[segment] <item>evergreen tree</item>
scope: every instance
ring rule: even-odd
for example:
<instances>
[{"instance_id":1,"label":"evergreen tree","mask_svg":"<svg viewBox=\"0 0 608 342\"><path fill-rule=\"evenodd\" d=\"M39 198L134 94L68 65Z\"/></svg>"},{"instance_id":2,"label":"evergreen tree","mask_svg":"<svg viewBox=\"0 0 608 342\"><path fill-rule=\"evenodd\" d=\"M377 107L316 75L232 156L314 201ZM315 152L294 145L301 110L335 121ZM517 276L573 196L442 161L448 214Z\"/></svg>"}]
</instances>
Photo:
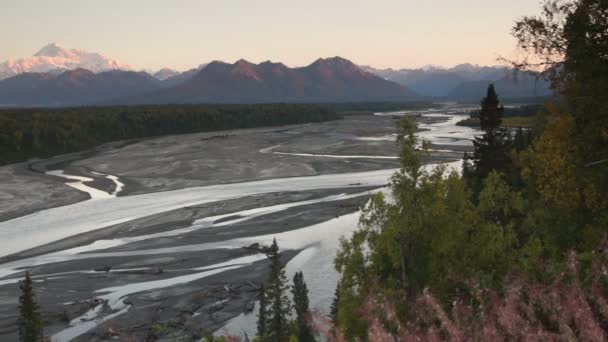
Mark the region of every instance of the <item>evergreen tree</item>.
<instances>
[{"instance_id":1,"label":"evergreen tree","mask_svg":"<svg viewBox=\"0 0 608 342\"><path fill-rule=\"evenodd\" d=\"M19 309L20 313L18 321L19 329L20 342L38 342L43 340L43 329L41 316L39 312L39 308L35 300L32 284L29 272L26 272L25 278L20 287L22 293L19 299Z\"/></svg>"},{"instance_id":2,"label":"evergreen tree","mask_svg":"<svg viewBox=\"0 0 608 342\"><path fill-rule=\"evenodd\" d=\"M332 323L336 324L337 322L338 311L340 300L340 282L338 282L338 283L335 290L334 297L331 304L329 317L332 322Z\"/></svg>"},{"instance_id":3,"label":"evergreen tree","mask_svg":"<svg viewBox=\"0 0 608 342\"><path fill-rule=\"evenodd\" d=\"M268 310L267 305L268 307L268 301L267 292L266 288L264 284L262 284L258 298L260 307L259 309L257 325L257 337L259 341L267 341L267 336Z\"/></svg>"},{"instance_id":4,"label":"evergreen tree","mask_svg":"<svg viewBox=\"0 0 608 342\"><path fill-rule=\"evenodd\" d=\"M500 104L498 96L495 90L494 84L490 84L488 87L486 97L482 100L481 105L481 110L479 114L481 129L487 132L493 131L499 128L502 122L502 118L504 111L504 107L499 105Z\"/></svg>"},{"instance_id":5,"label":"evergreen tree","mask_svg":"<svg viewBox=\"0 0 608 342\"><path fill-rule=\"evenodd\" d=\"M285 290L288 290L287 279L283 265L280 259L279 248L275 238L267 253L268 256L271 261L271 270L270 279L268 287L268 320L266 324L267 334L269 341L286 341L289 337L289 327L288 316L290 312L290 302Z\"/></svg>"},{"instance_id":6,"label":"evergreen tree","mask_svg":"<svg viewBox=\"0 0 608 342\"><path fill-rule=\"evenodd\" d=\"M501 129L500 126L504 109L501 105L493 84L489 84L486 96L481 103L481 110L479 115L481 127L484 132L483 136L476 138L474 141L473 167L466 170L463 167L463 175L467 183L472 190L473 190L475 200L481 190L481 184L491 171L506 172L509 167L511 161L509 156L510 144L510 138L507 132Z\"/></svg>"},{"instance_id":7,"label":"evergreen tree","mask_svg":"<svg viewBox=\"0 0 608 342\"><path fill-rule=\"evenodd\" d=\"M309 312L309 305L308 290L302 272L296 272L293 279L293 286L291 290L293 296L294 306L296 313L297 334L299 342L305 342L314 341L312 332L307 322L307 316Z\"/></svg>"}]
</instances>

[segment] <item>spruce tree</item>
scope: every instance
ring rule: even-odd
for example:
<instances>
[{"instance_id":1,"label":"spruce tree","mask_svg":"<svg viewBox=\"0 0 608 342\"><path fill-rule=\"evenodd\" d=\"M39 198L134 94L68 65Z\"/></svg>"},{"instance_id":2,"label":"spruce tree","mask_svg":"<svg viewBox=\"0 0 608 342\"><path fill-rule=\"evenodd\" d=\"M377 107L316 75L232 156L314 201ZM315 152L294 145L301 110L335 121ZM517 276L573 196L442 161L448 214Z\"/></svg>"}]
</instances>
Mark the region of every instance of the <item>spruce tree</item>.
<instances>
[{"instance_id":1,"label":"spruce tree","mask_svg":"<svg viewBox=\"0 0 608 342\"><path fill-rule=\"evenodd\" d=\"M481 137L476 137L473 143L475 150L473 156L473 167L463 170L463 175L469 186L473 191L475 200L481 189L481 185L483 181L491 171L506 172L510 164L509 152L511 144L511 140L508 133L500 128L504 107L500 105L499 98L492 83L488 87L486 96L481 103L481 110L479 115L481 127L484 133ZM468 166L468 160L466 162Z\"/></svg>"},{"instance_id":2,"label":"spruce tree","mask_svg":"<svg viewBox=\"0 0 608 342\"><path fill-rule=\"evenodd\" d=\"M32 286L32 281L29 272L26 272L25 278L20 285L20 288L22 293L19 299L19 317L18 321L19 331L19 340L22 342L38 342L43 340L43 329L41 316L39 312L39 308L36 302Z\"/></svg>"},{"instance_id":3,"label":"spruce tree","mask_svg":"<svg viewBox=\"0 0 608 342\"><path fill-rule=\"evenodd\" d=\"M488 86L486 97L482 100L481 105L481 110L479 115L480 119L481 129L486 132L493 131L499 128L502 122L502 118L504 111L504 107L500 105L500 102L493 83Z\"/></svg>"},{"instance_id":4,"label":"spruce tree","mask_svg":"<svg viewBox=\"0 0 608 342\"><path fill-rule=\"evenodd\" d=\"M271 263L271 268L270 281L268 287L268 321L266 325L268 341L286 341L289 337L289 327L288 316L290 312L290 302L286 292L288 290L287 279L283 265L280 259L279 248L275 238L267 253Z\"/></svg>"},{"instance_id":5,"label":"spruce tree","mask_svg":"<svg viewBox=\"0 0 608 342\"><path fill-rule=\"evenodd\" d=\"M257 335L258 341L266 341L268 332L267 330L268 316L268 299L266 287L262 284L258 298L260 307L259 309L257 325Z\"/></svg>"},{"instance_id":6,"label":"spruce tree","mask_svg":"<svg viewBox=\"0 0 608 342\"><path fill-rule=\"evenodd\" d=\"M338 283L335 290L334 297L331 304L329 317L334 325L338 324L337 323L338 315L338 310L340 303L340 282L338 282Z\"/></svg>"},{"instance_id":7,"label":"spruce tree","mask_svg":"<svg viewBox=\"0 0 608 342\"><path fill-rule=\"evenodd\" d=\"M296 314L297 334L299 342L305 342L314 341L312 332L307 322L307 316L309 312L309 305L308 290L302 272L296 272L293 279L293 286L291 290L293 297L294 307Z\"/></svg>"}]
</instances>

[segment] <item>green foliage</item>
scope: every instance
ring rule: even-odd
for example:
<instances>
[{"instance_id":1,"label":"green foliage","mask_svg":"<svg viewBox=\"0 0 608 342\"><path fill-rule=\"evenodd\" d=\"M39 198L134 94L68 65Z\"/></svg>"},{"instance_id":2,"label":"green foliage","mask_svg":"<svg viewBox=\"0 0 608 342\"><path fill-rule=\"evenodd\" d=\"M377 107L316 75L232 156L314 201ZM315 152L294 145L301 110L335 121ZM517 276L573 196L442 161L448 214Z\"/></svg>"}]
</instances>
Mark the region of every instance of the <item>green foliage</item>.
<instances>
[{"instance_id":1,"label":"green foliage","mask_svg":"<svg viewBox=\"0 0 608 342\"><path fill-rule=\"evenodd\" d=\"M294 307L296 314L296 318L297 340L300 342L309 342L314 341L313 333L307 322L307 316L309 313L309 303L307 286L302 272L296 272L293 279L293 285L291 290L293 297Z\"/></svg>"},{"instance_id":2,"label":"green foliage","mask_svg":"<svg viewBox=\"0 0 608 342\"><path fill-rule=\"evenodd\" d=\"M164 135L215 131L228 129L270 126L332 120L341 118L339 114L325 106L290 104L258 105L184 105L105 107L84 107L57 109L12 109L0 110L0 165L24 160L34 157L47 157L58 154L85 150L106 142Z\"/></svg>"},{"instance_id":3,"label":"green foliage","mask_svg":"<svg viewBox=\"0 0 608 342\"><path fill-rule=\"evenodd\" d=\"M501 105L493 85L489 85L486 96L482 101L479 116L480 125L484 133L481 137L476 137L473 143L475 148L473 156L469 160L473 163L469 164L468 158L463 166L467 168L463 173L469 187L473 192L475 200L477 198L481 189L483 179L493 171L508 173L511 165L511 158L509 153L513 146L513 142L508 131L500 128L504 109Z\"/></svg>"},{"instance_id":4,"label":"green foliage","mask_svg":"<svg viewBox=\"0 0 608 342\"><path fill-rule=\"evenodd\" d=\"M257 324L257 336L261 341L265 341L267 338L268 330L267 325L269 313L268 310L268 294L266 288L264 284L262 284L258 297L260 307L259 308Z\"/></svg>"},{"instance_id":5,"label":"green foliage","mask_svg":"<svg viewBox=\"0 0 608 342\"><path fill-rule=\"evenodd\" d=\"M169 333L173 330L172 327L169 326L165 324L159 322L155 322L155 323L151 325L149 333L149 338L157 338L161 336L167 335Z\"/></svg>"},{"instance_id":6,"label":"green foliage","mask_svg":"<svg viewBox=\"0 0 608 342\"><path fill-rule=\"evenodd\" d=\"M32 287L32 281L29 272L26 272L25 278L20 285L21 295L19 298L19 316L18 320L19 332L19 341L24 342L42 342L44 337L42 319L39 311L39 307L35 300L34 291Z\"/></svg>"},{"instance_id":7,"label":"green foliage","mask_svg":"<svg viewBox=\"0 0 608 342\"><path fill-rule=\"evenodd\" d=\"M506 233L503 239L491 234L496 228L481 224L478 212L470 200L470 194L461 178L455 173L447 174L444 167L439 167L430 172L423 168L421 159L425 151L418 148L418 141L413 134L416 125L404 118L399 136L402 169L393 176L391 184L391 202L382 193L374 194L361 214L360 227L349 240L344 239L336 258L336 267L342 276L339 289L340 301L337 320L347 339L365 336L366 325L358 312L373 282L378 282L384 292L404 301L411 300L425 288L430 287L439 292L446 292L457 282L466 280L468 276L476 275L480 269L490 269L505 257L497 251L504 251L511 242L511 234ZM506 196L489 199L497 202L516 199ZM492 269L493 278L499 279L504 274ZM512 211L505 203L500 213Z\"/></svg>"},{"instance_id":8,"label":"green foliage","mask_svg":"<svg viewBox=\"0 0 608 342\"><path fill-rule=\"evenodd\" d=\"M266 252L271 262L271 273L269 277L268 284L261 287L259 298L260 309L258 314L257 329L257 335L254 340L259 342L290 341L310 342L315 341L314 334L308 323L309 307L308 289L302 272L296 272L294 276L291 291L293 298L293 307L286 293L290 288L287 283L284 267L280 260L279 247L275 239ZM288 320L292 307L296 314L296 319L292 321Z\"/></svg>"},{"instance_id":9,"label":"green foliage","mask_svg":"<svg viewBox=\"0 0 608 342\"><path fill-rule=\"evenodd\" d=\"M291 310L289 299L286 293L288 289L287 280L284 268L280 258L278 245L275 238L269 250L268 255L271 261L271 268L270 283L268 288L269 300L269 309L270 311L268 327L268 336L271 341L282 341L289 337L288 324L288 316Z\"/></svg>"},{"instance_id":10,"label":"green foliage","mask_svg":"<svg viewBox=\"0 0 608 342\"><path fill-rule=\"evenodd\" d=\"M290 324L288 318L290 314L291 308L290 302L286 292L289 288L286 277L284 267L280 259L279 248L275 238L272 245L268 248L267 255L271 262L271 271L267 286L262 288L260 295L260 310L258 314L258 319L257 328L258 332L257 341L287 341L290 336Z\"/></svg>"},{"instance_id":11,"label":"green foliage","mask_svg":"<svg viewBox=\"0 0 608 342\"><path fill-rule=\"evenodd\" d=\"M541 16L526 17L518 21L512 31L518 41L518 45L527 54L516 65L524 69L540 69L552 82L553 87L561 96L561 103L549 107L557 121L546 130L529 159L541 161L529 170L528 176L548 202L559 206L571 217L576 211L578 226L591 225L597 227L604 226L608 220L607 210L608 172L608 74L608 2L592 0L562 1L550 0L545 2ZM568 191L557 192L556 186L559 181L549 182L548 176L552 172L563 186L567 184ZM536 177L536 167L545 164ZM554 184L544 187L545 182ZM528 60L542 61L537 63Z\"/></svg>"},{"instance_id":12,"label":"green foliage","mask_svg":"<svg viewBox=\"0 0 608 342\"><path fill-rule=\"evenodd\" d=\"M339 281L334 292L334 297L332 300L332 305L331 303L329 318L333 324L337 323L338 312L340 304L340 290L341 286Z\"/></svg>"},{"instance_id":13,"label":"green foliage","mask_svg":"<svg viewBox=\"0 0 608 342\"><path fill-rule=\"evenodd\" d=\"M341 273L342 279L337 290L340 294L339 308L336 321L344 333L346 338L351 340L356 336L365 336L367 329L366 323L362 318L359 311L368 289L367 285L369 281L368 276L372 276L371 271L367 269L366 255L364 252L364 244L366 243L369 230L361 229L354 232L350 239L341 238L340 248L337 253L335 260L335 267ZM377 201L381 201L382 193L372 196L371 202Z\"/></svg>"},{"instance_id":14,"label":"green foliage","mask_svg":"<svg viewBox=\"0 0 608 342\"><path fill-rule=\"evenodd\" d=\"M505 107L499 106L500 103L496 92L493 83L488 86L486 97L482 100L481 105L481 110L479 114L480 123L481 129L487 132L495 130L499 128L501 124L504 108Z\"/></svg>"},{"instance_id":15,"label":"green foliage","mask_svg":"<svg viewBox=\"0 0 608 342\"><path fill-rule=\"evenodd\" d=\"M514 270L524 269L537 273L551 254L546 245L552 245L548 239L554 223L543 223L543 228L534 226L533 222L546 220L544 211L530 209L535 207L536 199L526 190L512 185L512 177L490 169L485 177L476 179L479 183L479 191L475 201L469 188L461 176L455 173L449 173L441 166L430 171L422 167L421 159L425 153L413 133L415 129L411 122L403 121L399 138L402 168L392 177L390 200L382 193L373 195L361 214L360 227L348 240L343 240L335 261L342 278L339 290L340 298L337 321L347 339L365 338L367 325L360 311L371 287L379 287L384 296L403 304L397 307L406 308L396 313L407 320L409 303L428 288L446 305L454 300L455 296L468 296L470 284L477 284L484 288L501 289L505 276ZM506 158L504 168L508 170L514 168L512 158ZM464 173L471 173L471 163L465 160ZM496 145L489 145L487 153L492 153ZM522 131L516 140L527 139Z\"/></svg>"}]
</instances>

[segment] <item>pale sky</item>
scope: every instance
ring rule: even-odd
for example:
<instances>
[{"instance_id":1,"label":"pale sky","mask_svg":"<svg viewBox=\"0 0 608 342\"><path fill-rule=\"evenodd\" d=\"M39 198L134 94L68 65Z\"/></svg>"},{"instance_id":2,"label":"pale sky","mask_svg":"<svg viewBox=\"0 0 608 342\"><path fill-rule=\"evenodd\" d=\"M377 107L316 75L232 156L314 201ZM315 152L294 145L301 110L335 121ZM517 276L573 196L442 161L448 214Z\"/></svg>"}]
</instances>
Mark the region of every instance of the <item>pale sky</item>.
<instances>
[{"instance_id":1,"label":"pale sky","mask_svg":"<svg viewBox=\"0 0 608 342\"><path fill-rule=\"evenodd\" d=\"M0 0L0 61L30 56L48 43L55 42L65 47L97 52L139 68L152 69L167 67L183 70L214 60L234 61L243 58L257 63L266 60L281 61L290 66L305 66L319 57L343 56L358 64L396 68L432 65L451 66L466 62L484 65L496 65L498 56L515 56L515 41L509 34L514 21L525 15L540 13L540 0L297 0L119 0Z\"/></svg>"}]
</instances>

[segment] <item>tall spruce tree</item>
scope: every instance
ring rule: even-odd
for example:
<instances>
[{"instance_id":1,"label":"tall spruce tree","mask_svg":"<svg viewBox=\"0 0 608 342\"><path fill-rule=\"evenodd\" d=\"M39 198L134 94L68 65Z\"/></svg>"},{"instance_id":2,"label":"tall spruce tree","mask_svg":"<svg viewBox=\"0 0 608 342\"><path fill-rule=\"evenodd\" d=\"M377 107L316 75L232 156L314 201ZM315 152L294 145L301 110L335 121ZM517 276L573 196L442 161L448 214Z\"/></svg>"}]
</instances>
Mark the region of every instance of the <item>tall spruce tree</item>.
<instances>
[{"instance_id":1,"label":"tall spruce tree","mask_svg":"<svg viewBox=\"0 0 608 342\"><path fill-rule=\"evenodd\" d=\"M505 172L510 164L509 150L510 150L510 139L509 134L500 128L504 111L504 107L501 105L493 83L488 86L487 93L481 103L481 109L479 116L481 127L484 133L481 137L476 137L473 143L475 148L472 160L472 168L466 159L463 171L463 175L474 194L474 199L480 193L483 180L491 171Z\"/></svg>"},{"instance_id":2,"label":"tall spruce tree","mask_svg":"<svg viewBox=\"0 0 608 342\"><path fill-rule=\"evenodd\" d=\"M266 325L268 340L280 342L288 340L289 336L289 324L288 317L290 313L290 302L286 292L288 290L287 279L283 265L280 259L279 248L275 238L267 253L268 256L271 261L271 271L270 278L267 290L268 300L268 321Z\"/></svg>"},{"instance_id":3,"label":"tall spruce tree","mask_svg":"<svg viewBox=\"0 0 608 342\"><path fill-rule=\"evenodd\" d=\"M267 341L267 337L268 331L267 327L268 319L268 295L267 290L264 284L262 284L258 297L260 307L259 308L258 318L257 325L257 340L261 342Z\"/></svg>"},{"instance_id":4,"label":"tall spruce tree","mask_svg":"<svg viewBox=\"0 0 608 342\"><path fill-rule=\"evenodd\" d=\"M39 306L35 301L35 297L29 272L26 272L25 278L20 285L20 288L22 293L19 299L19 317L18 321L19 331L19 340L22 342L39 342L43 340L43 329L41 316L39 312Z\"/></svg>"},{"instance_id":5,"label":"tall spruce tree","mask_svg":"<svg viewBox=\"0 0 608 342\"><path fill-rule=\"evenodd\" d=\"M337 324L338 314L338 310L340 303L340 282L338 282L334 293L334 297L331 304L329 317L331 321L333 324Z\"/></svg>"},{"instance_id":6,"label":"tall spruce tree","mask_svg":"<svg viewBox=\"0 0 608 342\"><path fill-rule=\"evenodd\" d=\"M481 129L487 132L495 130L499 128L502 122L502 118L504 111L504 107L500 105L500 102L494 86L494 84L490 84L487 90L486 97L482 99L481 106L481 110L479 115L480 121Z\"/></svg>"},{"instance_id":7,"label":"tall spruce tree","mask_svg":"<svg viewBox=\"0 0 608 342\"><path fill-rule=\"evenodd\" d=\"M307 321L307 316L309 313L309 302L307 286L302 272L296 272L293 279L293 286L291 290L293 297L294 307L296 314L296 319L298 342L310 342L315 340Z\"/></svg>"}]
</instances>

